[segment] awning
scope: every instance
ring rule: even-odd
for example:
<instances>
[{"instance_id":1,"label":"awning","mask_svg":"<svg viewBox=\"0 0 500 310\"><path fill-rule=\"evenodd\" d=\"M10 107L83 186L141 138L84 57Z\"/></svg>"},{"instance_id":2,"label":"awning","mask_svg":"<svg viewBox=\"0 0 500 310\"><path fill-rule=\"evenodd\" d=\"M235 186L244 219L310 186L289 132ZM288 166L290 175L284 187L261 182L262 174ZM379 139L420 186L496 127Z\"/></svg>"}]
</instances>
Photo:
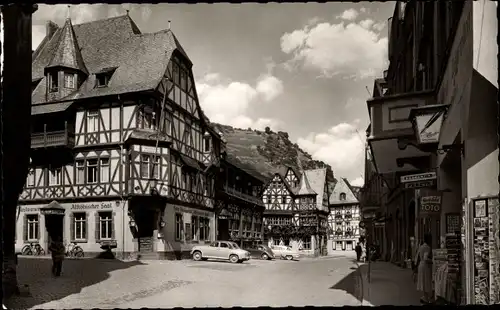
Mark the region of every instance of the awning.
<instances>
[{"instance_id":1,"label":"awning","mask_svg":"<svg viewBox=\"0 0 500 310\"><path fill-rule=\"evenodd\" d=\"M60 205L57 201L52 201L52 202L45 206L40 209L41 214L46 215L64 215L65 213L65 208Z\"/></svg>"},{"instance_id":2,"label":"awning","mask_svg":"<svg viewBox=\"0 0 500 310\"><path fill-rule=\"evenodd\" d=\"M70 107L73 103L73 101L66 101L68 102L63 102L48 104L32 105L31 111L31 115L36 115L52 113L60 112L64 111Z\"/></svg>"}]
</instances>

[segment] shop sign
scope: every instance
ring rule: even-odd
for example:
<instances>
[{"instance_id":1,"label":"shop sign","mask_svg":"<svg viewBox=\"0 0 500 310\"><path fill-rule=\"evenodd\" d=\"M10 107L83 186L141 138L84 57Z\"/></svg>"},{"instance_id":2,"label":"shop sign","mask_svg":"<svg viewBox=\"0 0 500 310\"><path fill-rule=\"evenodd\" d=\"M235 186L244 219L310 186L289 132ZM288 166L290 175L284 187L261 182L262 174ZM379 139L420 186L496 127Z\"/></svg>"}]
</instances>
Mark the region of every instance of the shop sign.
<instances>
[{"instance_id":1,"label":"shop sign","mask_svg":"<svg viewBox=\"0 0 500 310\"><path fill-rule=\"evenodd\" d=\"M20 207L20 212L39 212L40 210L40 208L38 207Z\"/></svg>"},{"instance_id":2,"label":"shop sign","mask_svg":"<svg viewBox=\"0 0 500 310\"><path fill-rule=\"evenodd\" d=\"M419 188L432 187L436 184L436 180L430 180L428 181L424 181L414 182L404 183L404 188L407 189L414 189Z\"/></svg>"},{"instance_id":3,"label":"shop sign","mask_svg":"<svg viewBox=\"0 0 500 310\"><path fill-rule=\"evenodd\" d=\"M401 183L417 182L433 180L437 179L437 177L436 172L428 172L426 173L416 174L403 176L402 175L400 179Z\"/></svg>"},{"instance_id":4,"label":"shop sign","mask_svg":"<svg viewBox=\"0 0 500 310\"><path fill-rule=\"evenodd\" d=\"M423 214L437 214L441 212L441 196L422 196L420 200L420 213Z\"/></svg>"},{"instance_id":5,"label":"shop sign","mask_svg":"<svg viewBox=\"0 0 500 310\"><path fill-rule=\"evenodd\" d=\"M101 209L111 209L113 204L113 202L102 202L100 203L72 203L70 209L73 210L82 210Z\"/></svg>"},{"instance_id":6,"label":"shop sign","mask_svg":"<svg viewBox=\"0 0 500 310\"><path fill-rule=\"evenodd\" d=\"M199 210L195 210L178 206L174 206L174 210L177 212L189 213L190 214L197 216L211 217L211 213L204 211Z\"/></svg>"},{"instance_id":7,"label":"shop sign","mask_svg":"<svg viewBox=\"0 0 500 310\"><path fill-rule=\"evenodd\" d=\"M64 209L42 209L40 210L43 215L64 215L65 211Z\"/></svg>"}]
</instances>

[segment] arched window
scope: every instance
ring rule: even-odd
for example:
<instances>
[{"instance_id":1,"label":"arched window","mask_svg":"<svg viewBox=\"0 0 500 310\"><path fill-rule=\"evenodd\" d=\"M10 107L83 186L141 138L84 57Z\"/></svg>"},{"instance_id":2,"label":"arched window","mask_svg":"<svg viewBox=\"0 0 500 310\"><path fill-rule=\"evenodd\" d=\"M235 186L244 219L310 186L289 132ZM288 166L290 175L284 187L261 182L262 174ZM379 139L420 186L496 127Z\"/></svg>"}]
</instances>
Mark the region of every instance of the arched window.
<instances>
[{"instance_id":1,"label":"arched window","mask_svg":"<svg viewBox=\"0 0 500 310\"><path fill-rule=\"evenodd\" d=\"M346 194L344 193L340 193L339 199L342 201L346 200Z\"/></svg>"}]
</instances>

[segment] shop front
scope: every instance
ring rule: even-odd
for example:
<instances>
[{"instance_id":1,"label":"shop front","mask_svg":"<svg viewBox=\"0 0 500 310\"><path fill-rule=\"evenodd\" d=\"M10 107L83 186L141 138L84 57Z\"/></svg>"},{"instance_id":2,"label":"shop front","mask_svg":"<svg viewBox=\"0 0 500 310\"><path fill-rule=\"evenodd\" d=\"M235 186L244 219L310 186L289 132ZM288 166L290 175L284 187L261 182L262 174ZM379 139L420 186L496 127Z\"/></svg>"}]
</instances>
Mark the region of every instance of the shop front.
<instances>
[{"instance_id":1,"label":"shop front","mask_svg":"<svg viewBox=\"0 0 500 310\"><path fill-rule=\"evenodd\" d=\"M38 244L47 255L50 241L57 238L61 238L69 250L71 243L75 243L83 249L85 257L96 257L111 246L112 251L118 258L134 251L134 245L132 239L132 233L124 223L128 222L127 210L128 206L126 201L113 200L109 201L81 202L73 203L53 201L47 204L19 205L16 227L16 251L21 252L26 246Z\"/></svg>"}]
</instances>

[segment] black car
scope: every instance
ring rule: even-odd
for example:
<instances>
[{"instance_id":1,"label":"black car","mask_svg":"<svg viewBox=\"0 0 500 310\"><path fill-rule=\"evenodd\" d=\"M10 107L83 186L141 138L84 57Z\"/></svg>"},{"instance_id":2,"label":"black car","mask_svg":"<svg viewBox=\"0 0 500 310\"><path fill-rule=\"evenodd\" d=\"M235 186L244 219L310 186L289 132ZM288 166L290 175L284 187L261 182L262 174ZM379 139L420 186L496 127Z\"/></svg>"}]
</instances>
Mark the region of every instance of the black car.
<instances>
[{"instance_id":1,"label":"black car","mask_svg":"<svg viewBox=\"0 0 500 310\"><path fill-rule=\"evenodd\" d=\"M251 246L244 249L250 253L251 258L258 259L270 260L275 258L274 255L273 251L269 247L265 245L259 244L260 245Z\"/></svg>"}]
</instances>

